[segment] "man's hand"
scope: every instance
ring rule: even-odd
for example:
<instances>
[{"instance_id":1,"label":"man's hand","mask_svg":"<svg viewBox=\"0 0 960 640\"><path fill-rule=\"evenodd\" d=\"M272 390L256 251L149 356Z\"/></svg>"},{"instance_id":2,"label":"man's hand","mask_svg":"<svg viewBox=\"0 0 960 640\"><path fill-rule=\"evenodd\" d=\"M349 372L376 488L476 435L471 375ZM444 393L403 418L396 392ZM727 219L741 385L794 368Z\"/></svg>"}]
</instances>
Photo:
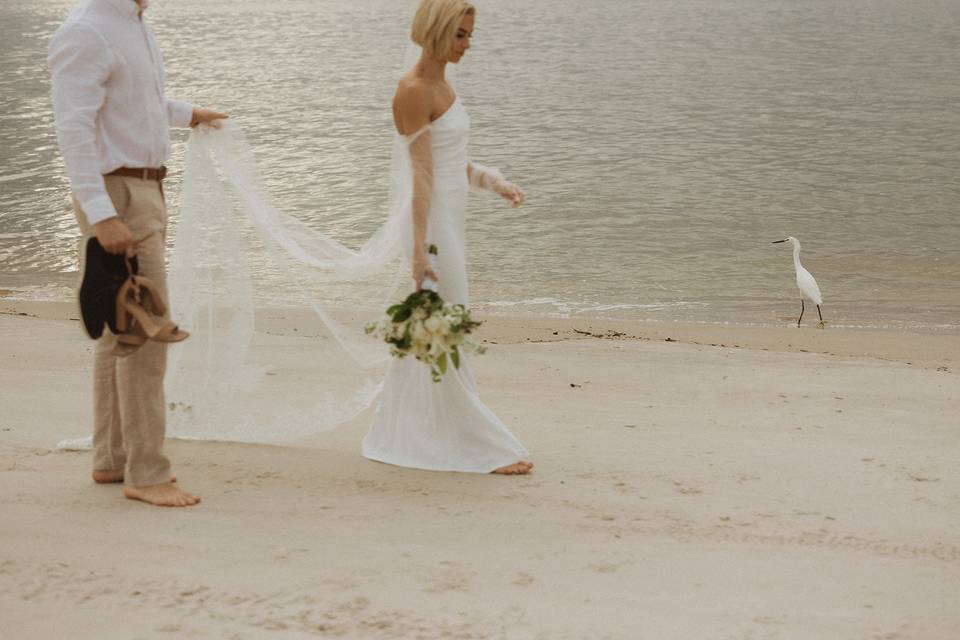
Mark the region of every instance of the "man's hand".
<instances>
[{"instance_id":1,"label":"man's hand","mask_svg":"<svg viewBox=\"0 0 960 640\"><path fill-rule=\"evenodd\" d=\"M132 257L136 252L136 241L128 227L118 217L112 217L97 223L94 228L97 238L101 245L108 253L115 254L125 254Z\"/></svg>"},{"instance_id":2,"label":"man's hand","mask_svg":"<svg viewBox=\"0 0 960 640\"><path fill-rule=\"evenodd\" d=\"M228 114L204 108L197 107L193 109L193 115L189 126L192 128L202 123L206 123L215 128L219 129L223 124L218 121L228 118Z\"/></svg>"}]
</instances>

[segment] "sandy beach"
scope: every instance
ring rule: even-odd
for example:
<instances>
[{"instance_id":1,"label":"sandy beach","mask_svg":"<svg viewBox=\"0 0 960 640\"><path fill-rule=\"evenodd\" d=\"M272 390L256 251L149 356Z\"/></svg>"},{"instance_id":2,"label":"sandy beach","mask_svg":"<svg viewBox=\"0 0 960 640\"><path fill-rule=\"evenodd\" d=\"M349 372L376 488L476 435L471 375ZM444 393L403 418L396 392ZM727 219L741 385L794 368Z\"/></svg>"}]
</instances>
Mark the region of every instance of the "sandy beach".
<instances>
[{"instance_id":1,"label":"sandy beach","mask_svg":"<svg viewBox=\"0 0 960 640\"><path fill-rule=\"evenodd\" d=\"M538 468L530 477L511 478L408 470L366 461L358 452L369 414L336 431L285 447L171 440L167 449L182 484L205 498L196 509L164 510L125 500L117 486L95 486L89 479L89 453L56 451L58 440L89 434L91 343L84 337L72 304L0 301L0 386L4 410L0 422L0 635L4 638L240 638L771 639L947 640L960 637L960 467L960 337L793 327L767 328L492 317L482 331L491 352L476 362L483 397L530 449ZM276 320L269 331L295 340L290 326Z\"/></svg>"}]
</instances>

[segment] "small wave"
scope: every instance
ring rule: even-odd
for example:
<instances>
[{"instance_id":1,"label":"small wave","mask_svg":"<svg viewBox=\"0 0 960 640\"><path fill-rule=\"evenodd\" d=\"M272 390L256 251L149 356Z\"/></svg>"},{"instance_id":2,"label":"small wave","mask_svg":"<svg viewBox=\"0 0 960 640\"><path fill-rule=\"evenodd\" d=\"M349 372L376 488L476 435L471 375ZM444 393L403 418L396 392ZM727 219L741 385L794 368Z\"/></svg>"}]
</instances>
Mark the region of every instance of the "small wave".
<instances>
[{"instance_id":1,"label":"small wave","mask_svg":"<svg viewBox=\"0 0 960 640\"><path fill-rule=\"evenodd\" d=\"M683 301L644 303L603 303L577 302L548 297L542 297L516 301L501 300L476 302L474 306L481 309L499 309L528 310L532 312L552 312L567 316L586 316L595 315L599 316L610 315L622 317L624 313L635 312L654 312L688 308L708 307L709 303Z\"/></svg>"},{"instance_id":2,"label":"small wave","mask_svg":"<svg viewBox=\"0 0 960 640\"><path fill-rule=\"evenodd\" d=\"M771 313L768 306L745 304L735 309L730 300L649 302L645 303L590 302L566 300L558 297L543 296L516 300L477 300L471 305L480 312L492 315L516 315L566 319L600 319L756 327L795 326L796 320L791 316ZM826 318L829 328L836 329L901 331L960 335L960 323L946 321L941 317L912 318L908 317L884 317L878 313L875 318L867 319L868 306L863 306L858 317L847 314ZM0 300L8 302L61 302L75 300L75 284L60 282L31 283L28 278L0 278ZM285 300L282 289L276 289L268 299L258 300L257 305L263 307L282 306ZM75 280L75 276L70 274L69 281Z\"/></svg>"}]
</instances>

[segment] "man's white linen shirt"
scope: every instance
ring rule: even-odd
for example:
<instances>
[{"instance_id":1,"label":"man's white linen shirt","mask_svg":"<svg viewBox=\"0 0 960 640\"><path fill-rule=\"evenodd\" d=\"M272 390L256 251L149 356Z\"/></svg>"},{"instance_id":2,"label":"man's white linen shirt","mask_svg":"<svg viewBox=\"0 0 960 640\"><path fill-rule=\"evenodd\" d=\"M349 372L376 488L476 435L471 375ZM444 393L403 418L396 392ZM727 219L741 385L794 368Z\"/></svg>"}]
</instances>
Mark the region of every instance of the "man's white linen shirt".
<instances>
[{"instance_id":1,"label":"man's white linen shirt","mask_svg":"<svg viewBox=\"0 0 960 640\"><path fill-rule=\"evenodd\" d=\"M164 94L163 61L152 30L142 17L139 5L133 0L85 0L69 16L50 41L48 61L51 73L53 103L58 141L65 163L72 190L91 225L118 215L104 185L103 175L122 167L141 168L159 168L170 156L170 126L189 126L193 111L192 104L167 99Z\"/></svg>"}]
</instances>

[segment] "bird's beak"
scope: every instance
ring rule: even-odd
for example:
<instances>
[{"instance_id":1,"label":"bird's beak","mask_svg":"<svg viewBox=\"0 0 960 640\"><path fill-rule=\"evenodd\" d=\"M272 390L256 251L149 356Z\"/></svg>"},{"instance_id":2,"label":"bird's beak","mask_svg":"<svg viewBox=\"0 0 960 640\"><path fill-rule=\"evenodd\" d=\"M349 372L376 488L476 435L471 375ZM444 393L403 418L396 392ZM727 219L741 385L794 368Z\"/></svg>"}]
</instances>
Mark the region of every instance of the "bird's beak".
<instances>
[{"instance_id":1,"label":"bird's beak","mask_svg":"<svg viewBox=\"0 0 960 640\"><path fill-rule=\"evenodd\" d=\"M772 243L776 244L777 243L782 243L786 242L785 238L784 240L773 241Z\"/></svg>"}]
</instances>

